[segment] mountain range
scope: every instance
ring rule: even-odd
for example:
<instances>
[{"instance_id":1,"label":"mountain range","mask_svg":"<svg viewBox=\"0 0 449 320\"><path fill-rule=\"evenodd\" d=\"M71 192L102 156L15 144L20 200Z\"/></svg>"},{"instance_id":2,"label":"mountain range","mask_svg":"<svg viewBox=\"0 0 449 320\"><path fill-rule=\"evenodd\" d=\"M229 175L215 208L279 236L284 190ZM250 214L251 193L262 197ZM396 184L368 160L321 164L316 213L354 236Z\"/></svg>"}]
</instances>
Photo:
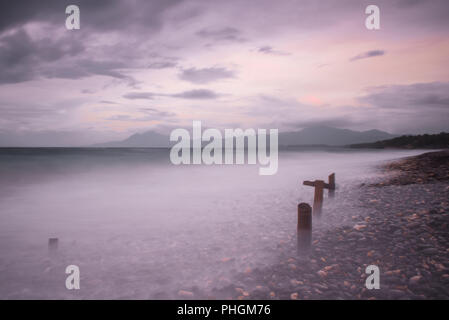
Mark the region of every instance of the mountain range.
<instances>
[{"instance_id":1,"label":"mountain range","mask_svg":"<svg viewBox=\"0 0 449 320\"><path fill-rule=\"evenodd\" d=\"M126 148L127 147L136 148L143 147L143 148L147 147L160 148L169 147L169 136L162 135L158 133L152 131L148 131L143 133L136 133L132 135L124 140L120 141L115 141L103 143L94 144L93 147L122 147Z\"/></svg>"},{"instance_id":2,"label":"mountain range","mask_svg":"<svg viewBox=\"0 0 449 320\"><path fill-rule=\"evenodd\" d=\"M361 143L369 143L396 137L396 136L380 130L357 131L346 129L342 129L325 126L315 126L305 128L299 131L289 132L283 132L279 133L279 146L297 146L316 145L339 146ZM162 135L153 131L146 131L148 132L133 134L125 140L96 144L92 147L169 147L170 143L168 136Z\"/></svg>"}]
</instances>

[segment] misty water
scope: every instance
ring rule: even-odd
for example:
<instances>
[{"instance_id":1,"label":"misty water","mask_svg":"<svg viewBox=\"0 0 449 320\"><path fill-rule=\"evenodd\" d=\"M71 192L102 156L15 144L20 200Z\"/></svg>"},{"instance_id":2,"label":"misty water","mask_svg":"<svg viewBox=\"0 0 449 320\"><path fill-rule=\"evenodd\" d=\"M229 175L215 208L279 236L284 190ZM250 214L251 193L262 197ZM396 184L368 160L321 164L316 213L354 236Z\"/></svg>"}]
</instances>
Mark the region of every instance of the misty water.
<instances>
[{"instance_id":1,"label":"misty water","mask_svg":"<svg viewBox=\"0 0 449 320\"><path fill-rule=\"evenodd\" d=\"M179 290L199 290L203 292L232 283L234 275L252 268L262 268L276 262L278 255L278 244L283 241L292 241L296 230L296 207L299 202L313 203L313 188L301 185L303 180L327 179L329 173L336 172L337 190L335 200L325 199L324 212L328 218L314 222L314 237L319 236L319 231L328 230L346 223L355 223L349 218L361 213L356 200L360 183L379 176L376 166L386 161L422 153L422 151L364 151L333 148L328 150L292 150L279 152L279 170L274 176L259 176L259 165L187 165L175 166L169 163L167 150L161 149L0 149L0 298L114 298L150 299L155 298L176 298ZM65 287L65 267L71 264L79 266L81 275L81 289L69 291ZM59 246L55 257L48 256L48 238L59 238Z\"/></svg>"}]
</instances>

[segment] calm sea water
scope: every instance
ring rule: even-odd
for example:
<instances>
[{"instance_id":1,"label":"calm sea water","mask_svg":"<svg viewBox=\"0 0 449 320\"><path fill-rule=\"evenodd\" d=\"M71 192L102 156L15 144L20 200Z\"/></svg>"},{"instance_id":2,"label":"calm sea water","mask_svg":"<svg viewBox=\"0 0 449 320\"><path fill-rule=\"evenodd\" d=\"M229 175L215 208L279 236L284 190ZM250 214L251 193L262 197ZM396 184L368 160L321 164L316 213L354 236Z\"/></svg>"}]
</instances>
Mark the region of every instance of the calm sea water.
<instances>
[{"instance_id":1,"label":"calm sea water","mask_svg":"<svg viewBox=\"0 0 449 320\"><path fill-rule=\"evenodd\" d=\"M379 175L375 167L385 161L418 154L423 151L360 151L340 149L318 150L293 150L280 152L278 174L271 176L259 176L258 165L211 166L199 165L174 166L168 162L168 150L160 149L0 149L0 298L89 298L133 298L137 299L160 298L175 298L178 290L206 290L231 283L233 275L249 268L262 267L275 262L278 255L277 245L292 238L296 227L296 206L300 202L312 203L314 189L302 185L303 180L326 179L330 173L335 172L338 188L335 200L325 199L325 210L330 218L313 225L323 231L350 222L350 217L361 210L355 202L359 183ZM79 265L81 273L81 290L70 291L65 288L65 267L70 264ZM50 258L47 246L48 238L59 238L59 245L57 255Z\"/></svg>"}]
</instances>

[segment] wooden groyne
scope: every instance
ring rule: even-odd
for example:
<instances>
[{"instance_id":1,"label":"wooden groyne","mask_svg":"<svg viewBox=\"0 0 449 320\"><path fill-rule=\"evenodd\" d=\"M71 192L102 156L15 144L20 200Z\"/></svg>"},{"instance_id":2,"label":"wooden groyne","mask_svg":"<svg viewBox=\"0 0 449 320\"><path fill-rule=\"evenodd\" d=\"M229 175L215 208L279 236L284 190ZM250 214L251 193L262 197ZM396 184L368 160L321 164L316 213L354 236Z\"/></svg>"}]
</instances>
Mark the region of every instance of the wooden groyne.
<instances>
[{"instance_id":1,"label":"wooden groyne","mask_svg":"<svg viewBox=\"0 0 449 320\"><path fill-rule=\"evenodd\" d=\"M335 177L335 173L333 173L328 176L328 180L327 184L324 180L303 181L303 185L315 187L314 192L313 207L312 209L308 203L302 203L298 204L298 213L297 236L298 251L301 251L310 247L312 242L312 224L313 216L320 217L322 213L323 199L323 195L324 189L328 189L328 198L334 198L336 186Z\"/></svg>"}]
</instances>

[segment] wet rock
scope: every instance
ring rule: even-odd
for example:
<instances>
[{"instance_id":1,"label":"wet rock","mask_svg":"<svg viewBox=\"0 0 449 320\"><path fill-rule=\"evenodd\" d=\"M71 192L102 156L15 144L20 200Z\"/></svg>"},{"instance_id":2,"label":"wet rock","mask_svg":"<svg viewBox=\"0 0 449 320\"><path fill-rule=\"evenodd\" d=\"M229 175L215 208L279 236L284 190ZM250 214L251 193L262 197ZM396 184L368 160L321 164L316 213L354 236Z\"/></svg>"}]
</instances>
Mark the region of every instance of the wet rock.
<instances>
[{"instance_id":1,"label":"wet rock","mask_svg":"<svg viewBox=\"0 0 449 320\"><path fill-rule=\"evenodd\" d=\"M184 290L179 290L177 294L178 294L179 297L187 299L192 299L194 297L194 293L190 291Z\"/></svg>"},{"instance_id":2,"label":"wet rock","mask_svg":"<svg viewBox=\"0 0 449 320\"><path fill-rule=\"evenodd\" d=\"M409 285L412 286L417 285L420 281L422 278L422 276L418 275L414 276L409 279Z\"/></svg>"},{"instance_id":3,"label":"wet rock","mask_svg":"<svg viewBox=\"0 0 449 320\"><path fill-rule=\"evenodd\" d=\"M362 229L366 228L366 225L358 224L357 224L353 226L354 229L358 231L362 230Z\"/></svg>"},{"instance_id":4,"label":"wet rock","mask_svg":"<svg viewBox=\"0 0 449 320\"><path fill-rule=\"evenodd\" d=\"M422 253L426 255L430 256L438 254L438 250L434 248L430 248L422 250Z\"/></svg>"}]
</instances>

